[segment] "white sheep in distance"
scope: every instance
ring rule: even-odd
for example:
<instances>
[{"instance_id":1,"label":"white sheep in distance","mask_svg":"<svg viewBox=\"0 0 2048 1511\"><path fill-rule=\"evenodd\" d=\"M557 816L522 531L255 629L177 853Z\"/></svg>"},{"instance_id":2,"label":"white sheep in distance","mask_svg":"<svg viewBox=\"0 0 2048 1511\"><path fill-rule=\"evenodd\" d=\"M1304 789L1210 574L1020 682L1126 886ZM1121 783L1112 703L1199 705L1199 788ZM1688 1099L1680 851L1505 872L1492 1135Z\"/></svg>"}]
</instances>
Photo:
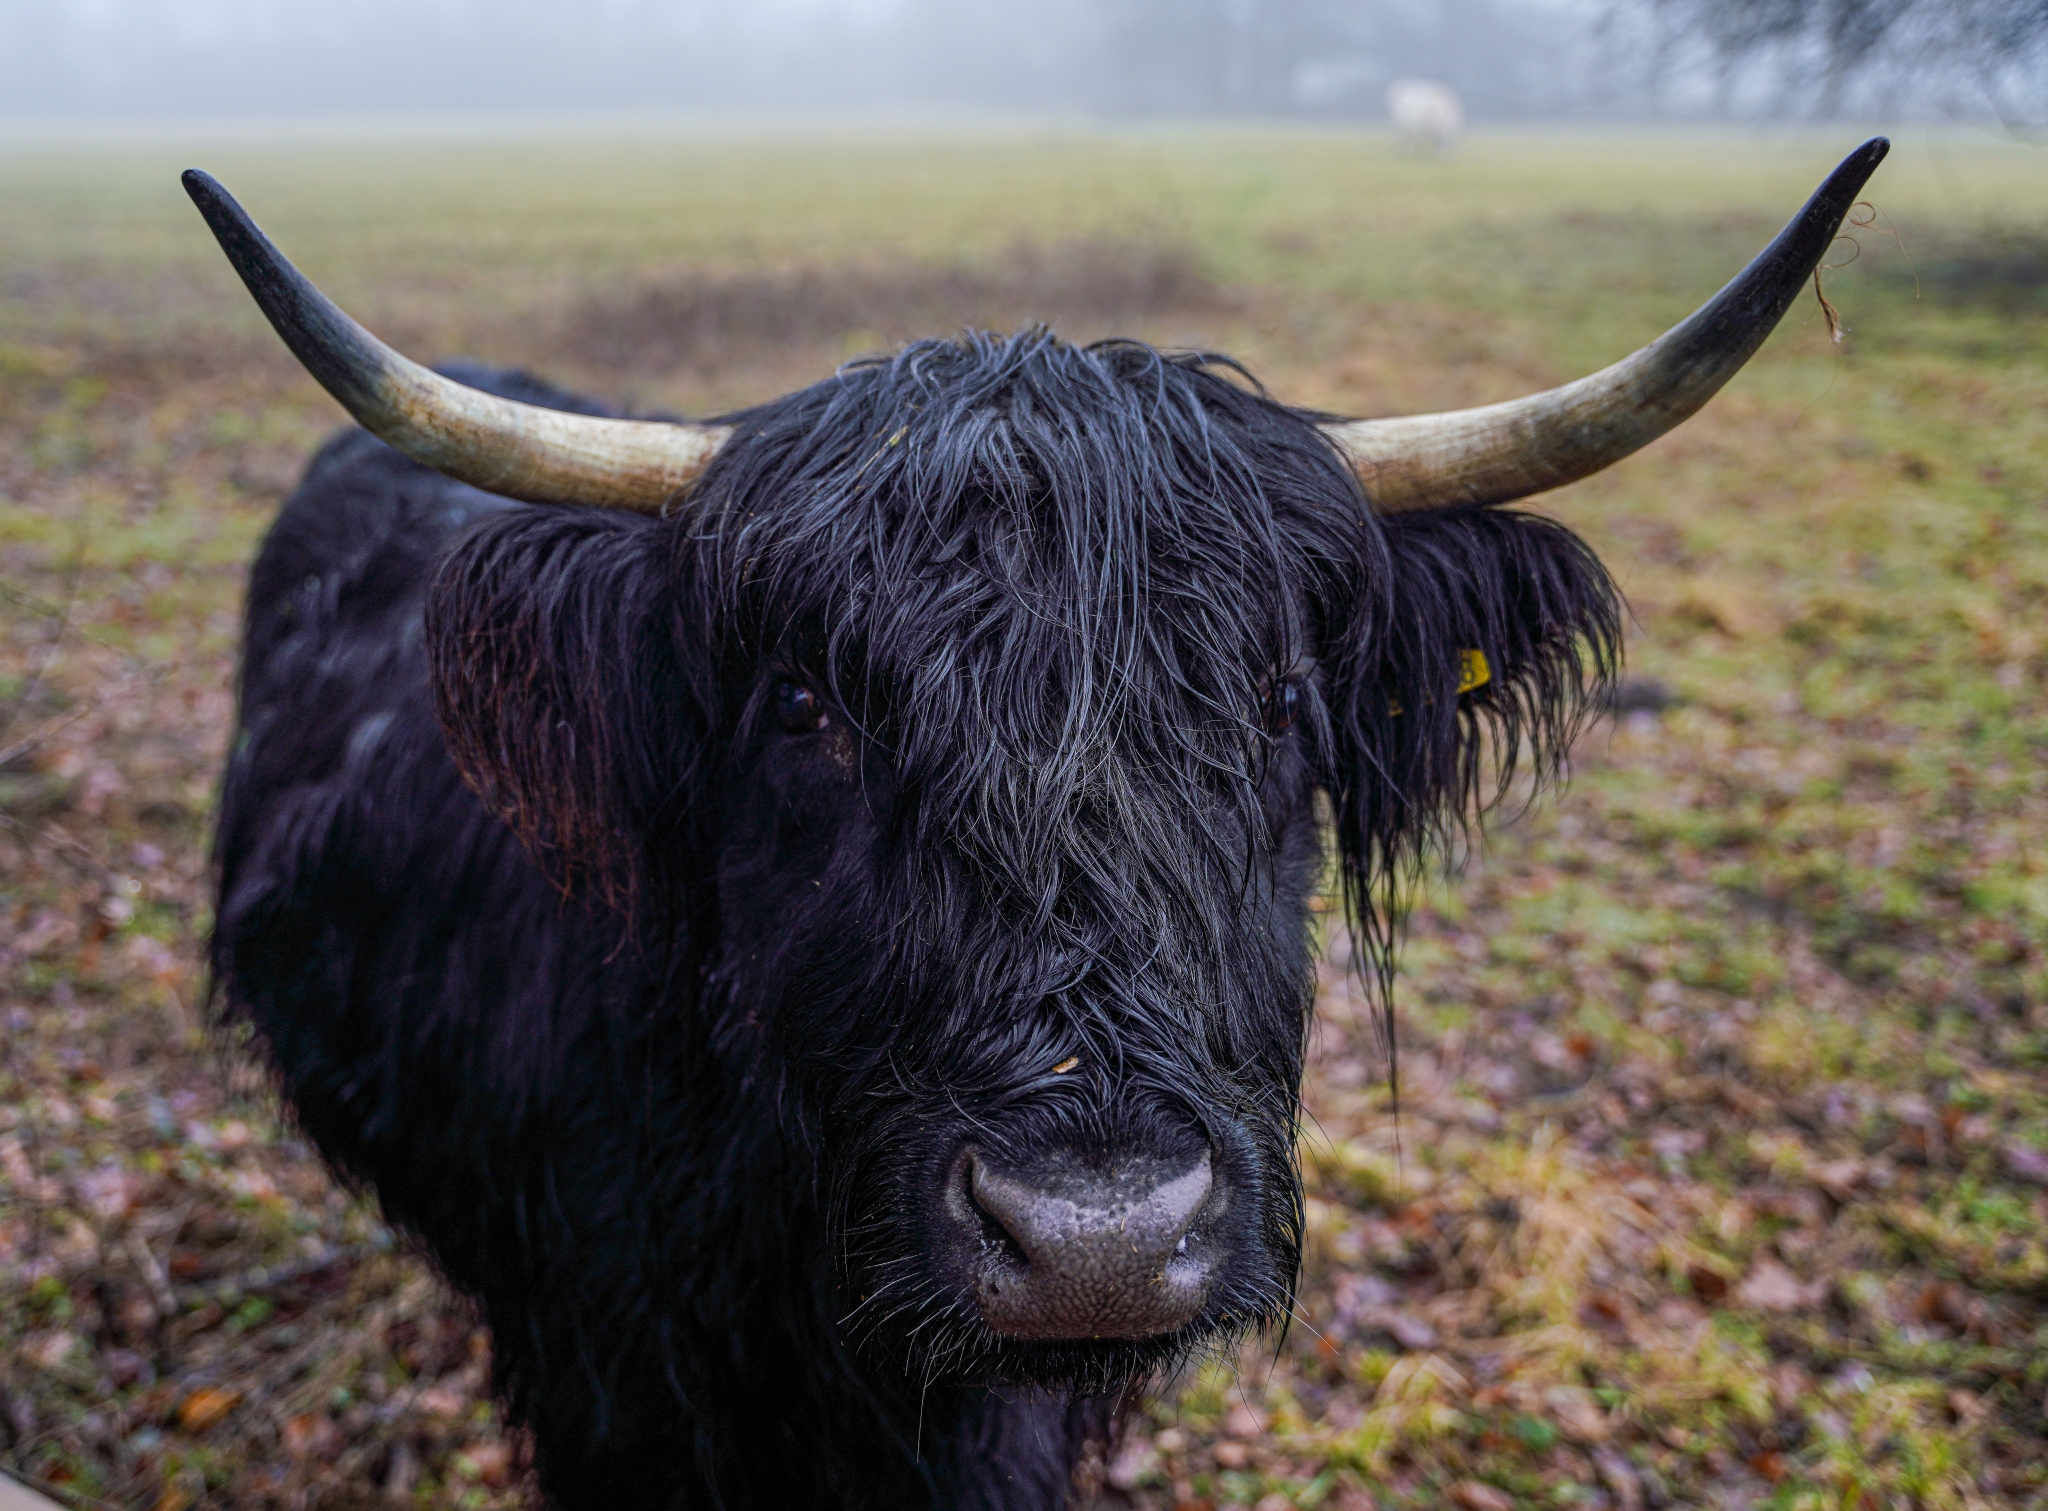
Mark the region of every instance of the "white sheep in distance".
<instances>
[{"instance_id":1,"label":"white sheep in distance","mask_svg":"<svg viewBox=\"0 0 2048 1511\"><path fill-rule=\"evenodd\" d=\"M1385 96L1388 113L1399 143L1421 153L1443 158L1455 151L1464 121L1462 105L1456 92L1444 82L1404 76L1389 84Z\"/></svg>"}]
</instances>

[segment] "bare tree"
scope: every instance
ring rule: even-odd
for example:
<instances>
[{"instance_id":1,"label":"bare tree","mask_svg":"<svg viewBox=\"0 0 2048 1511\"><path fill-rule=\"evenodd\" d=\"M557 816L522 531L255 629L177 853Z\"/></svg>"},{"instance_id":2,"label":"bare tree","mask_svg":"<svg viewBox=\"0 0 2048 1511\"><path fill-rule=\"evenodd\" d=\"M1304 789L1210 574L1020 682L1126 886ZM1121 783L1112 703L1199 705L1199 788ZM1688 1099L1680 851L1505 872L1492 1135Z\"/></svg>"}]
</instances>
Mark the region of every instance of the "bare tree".
<instances>
[{"instance_id":1,"label":"bare tree","mask_svg":"<svg viewBox=\"0 0 2048 1511\"><path fill-rule=\"evenodd\" d=\"M2048 0L1649 0L1649 11L1666 44L1676 37L1706 46L1719 67L1726 95L1739 75L1771 77L1783 96L1809 100L1814 113L1832 117L1854 103L1881 106L1926 102L1965 110L1986 103L2009 125L2021 129L2048 105Z\"/></svg>"},{"instance_id":2,"label":"bare tree","mask_svg":"<svg viewBox=\"0 0 2048 1511\"><path fill-rule=\"evenodd\" d=\"M1444 79L1481 115L1533 115L1567 106L1584 81L1572 55L1583 40L1583 27L1570 0L1095 0L1104 59L1098 103L1112 113L1379 114L1385 85L1402 74Z\"/></svg>"}]
</instances>

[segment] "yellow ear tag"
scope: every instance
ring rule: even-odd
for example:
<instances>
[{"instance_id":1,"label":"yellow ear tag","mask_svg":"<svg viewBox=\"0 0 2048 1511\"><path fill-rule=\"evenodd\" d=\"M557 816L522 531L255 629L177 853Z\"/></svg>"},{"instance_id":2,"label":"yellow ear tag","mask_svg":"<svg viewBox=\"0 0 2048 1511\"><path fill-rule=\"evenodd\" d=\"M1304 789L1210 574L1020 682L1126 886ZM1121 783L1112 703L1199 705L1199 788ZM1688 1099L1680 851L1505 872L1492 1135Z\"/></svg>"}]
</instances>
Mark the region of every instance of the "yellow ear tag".
<instances>
[{"instance_id":1,"label":"yellow ear tag","mask_svg":"<svg viewBox=\"0 0 2048 1511\"><path fill-rule=\"evenodd\" d=\"M1489 682L1491 676L1489 663L1481 649L1463 649L1459 653L1460 678L1457 693L1461 695ZM1404 711L1398 699L1390 699L1389 712L1391 716L1400 716Z\"/></svg>"},{"instance_id":2,"label":"yellow ear tag","mask_svg":"<svg viewBox=\"0 0 2048 1511\"><path fill-rule=\"evenodd\" d=\"M1460 650L1460 679L1457 691L1462 694L1487 683L1490 679L1490 668L1484 652L1478 649Z\"/></svg>"}]
</instances>

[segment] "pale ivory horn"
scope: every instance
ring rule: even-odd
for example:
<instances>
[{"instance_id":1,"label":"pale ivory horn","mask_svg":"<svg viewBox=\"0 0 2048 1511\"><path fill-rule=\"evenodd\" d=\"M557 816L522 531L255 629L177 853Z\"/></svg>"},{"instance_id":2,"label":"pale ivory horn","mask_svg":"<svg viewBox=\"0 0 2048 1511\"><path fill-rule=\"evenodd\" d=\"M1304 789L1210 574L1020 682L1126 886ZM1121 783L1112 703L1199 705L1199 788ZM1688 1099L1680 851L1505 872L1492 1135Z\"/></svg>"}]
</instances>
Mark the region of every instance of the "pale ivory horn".
<instances>
[{"instance_id":1,"label":"pale ivory horn","mask_svg":"<svg viewBox=\"0 0 2048 1511\"><path fill-rule=\"evenodd\" d=\"M1881 136L1865 143L1842 162L1774 241L1703 307L1655 341L1599 372L1547 392L1467 410L1328 424L1325 431L1349 457L1374 510L1385 513L1505 502L1571 483L1613 464L1669 431L1701 408L1763 343L1819 264L1866 181L1890 148Z\"/></svg>"},{"instance_id":2,"label":"pale ivory horn","mask_svg":"<svg viewBox=\"0 0 2048 1511\"><path fill-rule=\"evenodd\" d=\"M570 414L489 394L439 375L391 349L330 302L273 246L231 196L209 174L188 169L183 184L264 313L300 362L359 423L407 456L460 481L515 499L659 512L699 477L728 433L723 428Z\"/></svg>"}]
</instances>

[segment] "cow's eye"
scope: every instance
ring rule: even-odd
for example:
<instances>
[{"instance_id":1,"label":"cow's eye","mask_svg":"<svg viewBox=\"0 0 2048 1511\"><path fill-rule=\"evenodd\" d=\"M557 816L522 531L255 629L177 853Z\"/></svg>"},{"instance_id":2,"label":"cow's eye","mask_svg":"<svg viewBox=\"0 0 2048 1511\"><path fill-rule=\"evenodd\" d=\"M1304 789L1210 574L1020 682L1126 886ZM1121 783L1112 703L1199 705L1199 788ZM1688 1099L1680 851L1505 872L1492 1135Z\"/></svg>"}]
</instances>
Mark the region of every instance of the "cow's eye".
<instances>
[{"instance_id":1,"label":"cow's eye","mask_svg":"<svg viewBox=\"0 0 2048 1511\"><path fill-rule=\"evenodd\" d=\"M1264 722L1267 734L1276 738L1292 727L1297 715L1301 691L1299 678L1289 676L1269 685L1262 699Z\"/></svg>"},{"instance_id":2,"label":"cow's eye","mask_svg":"<svg viewBox=\"0 0 2048 1511\"><path fill-rule=\"evenodd\" d=\"M785 679L778 682L772 691L777 718L784 729L792 733L809 733L824 728L828 721L824 702L814 690L794 680Z\"/></svg>"}]
</instances>

